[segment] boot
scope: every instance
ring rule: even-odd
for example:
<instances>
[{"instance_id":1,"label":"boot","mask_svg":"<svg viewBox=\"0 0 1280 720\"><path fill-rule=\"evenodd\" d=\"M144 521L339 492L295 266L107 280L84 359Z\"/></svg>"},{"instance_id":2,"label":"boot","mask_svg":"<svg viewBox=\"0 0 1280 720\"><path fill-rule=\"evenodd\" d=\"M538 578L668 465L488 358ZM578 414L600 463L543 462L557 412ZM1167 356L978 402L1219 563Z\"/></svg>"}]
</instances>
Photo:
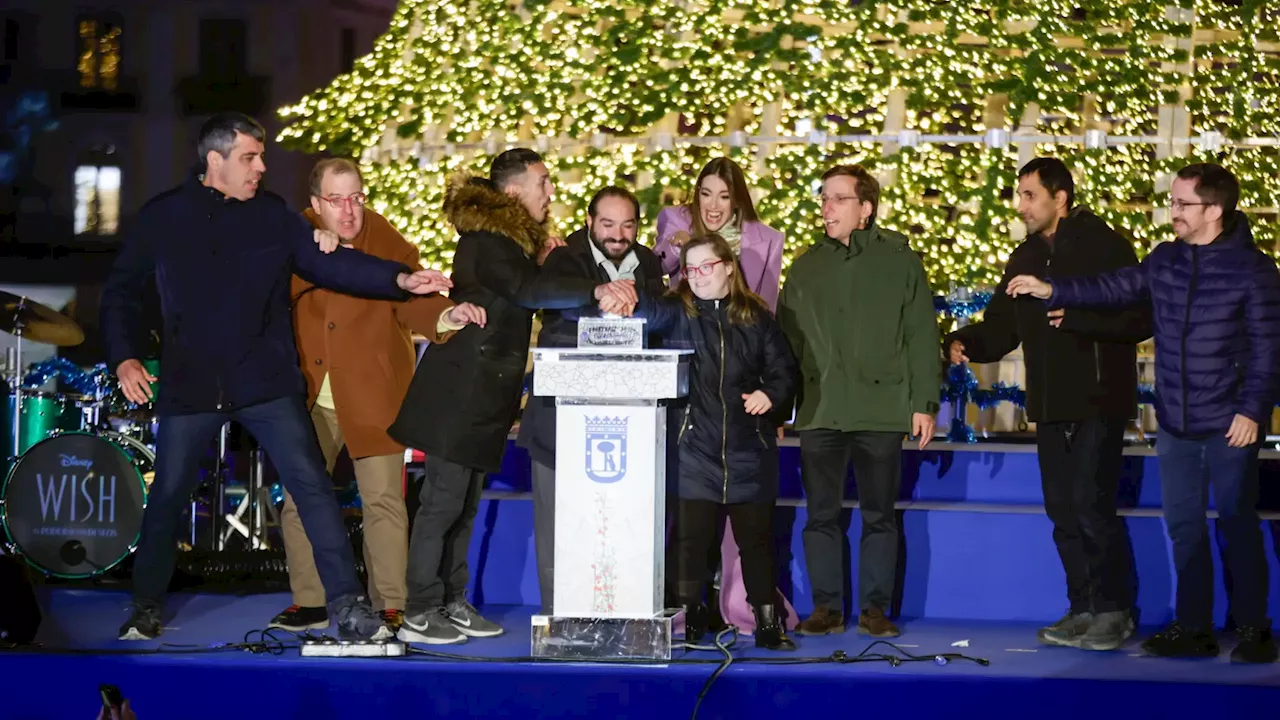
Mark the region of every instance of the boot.
<instances>
[{"instance_id":1,"label":"boot","mask_svg":"<svg viewBox=\"0 0 1280 720\"><path fill-rule=\"evenodd\" d=\"M719 585L717 581L708 592L707 615L707 630L713 634L717 635L728 628L728 625L724 619L720 607L720 594Z\"/></svg>"},{"instance_id":2,"label":"boot","mask_svg":"<svg viewBox=\"0 0 1280 720\"><path fill-rule=\"evenodd\" d=\"M756 621L755 646L772 650L795 651L797 647L793 640L787 636L776 614L776 607L770 604L757 606L753 608Z\"/></svg>"},{"instance_id":3,"label":"boot","mask_svg":"<svg viewBox=\"0 0 1280 720\"><path fill-rule=\"evenodd\" d=\"M685 642L689 644L698 644L708 632L710 619L706 605L700 602L686 602L682 604L685 616Z\"/></svg>"}]
</instances>

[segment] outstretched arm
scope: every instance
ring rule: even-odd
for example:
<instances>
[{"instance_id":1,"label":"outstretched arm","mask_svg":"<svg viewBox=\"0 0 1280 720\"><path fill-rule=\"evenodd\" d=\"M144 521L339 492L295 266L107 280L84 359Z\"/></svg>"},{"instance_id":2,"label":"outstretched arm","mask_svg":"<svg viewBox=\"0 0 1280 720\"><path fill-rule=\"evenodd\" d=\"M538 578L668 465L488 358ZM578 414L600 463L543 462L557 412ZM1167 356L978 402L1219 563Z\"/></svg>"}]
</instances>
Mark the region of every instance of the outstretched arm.
<instances>
[{"instance_id":1,"label":"outstretched arm","mask_svg":"<svg viewBox=\"0 0 1280 720\"><path fill-rule=\"evenodd\" d=\"M1150 302L1143 300L1122 308L1073 308L1069 311L1058 310L1061 314L1057 326L1062 330L1083 335L1095 340L1138 343L1152 336L1152 311ZM1131 243L1119 234L1109 238L1107 255L1100 262L1101 269L1107 272L1114 272L1129 268L1137 268L1139 263Z\"/></svg>"},{"instance_id":2,"label":"outstretched arm","mask_svg":"<svg viewBox=\"0 0 1280 720\"><path fill-rule=\"evenodd\" d=\"M635 315L646 319L646 331L659 334L668 337L680 329L687 316L684 304L678 297L667 295L652 295L643 292L640 296Z\"/></svg>"},{"instance_id":3,"label":"outstretched arm","mask_svg":"<svg viewBox=\"0 0 1280 720\"><path fill-rule=\"evenodd\" d=\"M540 270L534 262L516 249L512 241L502 236L485 234L478 237L480 258L485 258L476 264L476 276L481 285L515 305L529 309L561 310L595 304L598 283L587 278L562 276ZM552 263L559 255L569 251L558 247L548 257L545 263Z\"/></svg>"},{"instance_id":4,"label":"outstretched arm","mask_svg":"<svg viewBox=\"0 0 1280 720\"><path fill-rule=\"evenodd\" d=\"M1142 302L1149 302L1149 291L1147 266L1151 255L1139 265L1121 269L1113 272L1091 277L1058 278L1046 281L1030 275L1021 275L1011 279L1006 288L1006 293L1013 296L1028 295L1046 300L1051 308L1124 306Z\"/></svg>"},{"instance_id":5,"label":"outstretched arm","mask_svg":"<svg viewBox=\"0 0 1280 720\"><path fill-rule=\"evenodd\" d=\"M327 254L315 243L313 227L301 216L289 212L283 230L287 233L292 245L294 270L304 279L317 285L355 296L401 300L409 297L401 282L412 273L412 269L400 263L375 257L349 248L339 247Z\"/></svg>"}]
</instances>

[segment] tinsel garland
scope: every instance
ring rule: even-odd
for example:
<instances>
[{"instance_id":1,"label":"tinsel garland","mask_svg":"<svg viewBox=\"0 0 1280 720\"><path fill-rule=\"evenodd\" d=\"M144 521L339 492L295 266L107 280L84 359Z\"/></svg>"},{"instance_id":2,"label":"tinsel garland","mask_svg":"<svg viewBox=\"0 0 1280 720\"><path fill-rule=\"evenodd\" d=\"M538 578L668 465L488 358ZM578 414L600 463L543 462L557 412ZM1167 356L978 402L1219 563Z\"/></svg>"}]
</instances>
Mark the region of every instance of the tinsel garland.
<instances>
[{"instance_id":1,"label":"tinsel garland","mask_svg":"<svg viewBox=\"0 0 1280 720\"><path fill-rule=\"evenodd\" d=\"M36 390L50 380L55 378L62 382L64 386L75 393L83 395L93 395L98 389L98 375L87 372L79 366L64 358L55 357L32 365L23 381L23 390Z\"/></svg>"},{"instance_id":2,"label":"tinsel garland","mask_svg":"<svg viewBox=\"0 0 1280 720\"><path fill-rule=\"evenodd\" d=\"M953 291L947 295L934 297L934 308L937 313L946 315L957 320L967 320L986 309L993 294L989 291L970 291L961 289Z\"/></svg>"}]
</instances>

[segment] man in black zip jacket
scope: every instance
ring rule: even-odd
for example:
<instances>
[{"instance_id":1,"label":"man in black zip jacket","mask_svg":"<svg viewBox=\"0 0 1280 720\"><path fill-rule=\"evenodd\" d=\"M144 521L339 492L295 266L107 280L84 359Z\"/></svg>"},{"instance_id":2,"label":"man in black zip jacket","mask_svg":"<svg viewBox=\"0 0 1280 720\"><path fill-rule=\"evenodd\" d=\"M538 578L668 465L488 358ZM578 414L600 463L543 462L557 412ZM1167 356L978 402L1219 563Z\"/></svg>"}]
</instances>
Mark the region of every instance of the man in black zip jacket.
<instances>
[{"instance_id":1,"label":"man in black zip jacket","mask_svg":"<svg viewBox=\"0 0 1280 720\"><path fill-rule=\"evenodd\" d=\"M200 130L197 153L204 168L181 185L147 202L131 226L103 290L101 324L110 367L115 369L124 395L135 403L155 402L159 423L154 484L150 485L133 574L133 612L118 633L121 640L150 640L161 634L163 600L174 569L177 530L183 510L199 482L198 462L221 426L232 419L249 431L266 451L297 507L315 556L315 564L342 638L383 639L391 632L373 612L357 578L351 548L305 403L306 385L299 366L289 299L290 279L294 271L316 284L362 296L401 300L447 288L449 281L437 271L413 271L404 265L341 248L328 255L315 245L311 226L278 197L257 189L264 171L265 130L253 119L237 113L224 113L209 119ZM140 339L146 332L143 293L153 281L161 300L165 354L157 398L149 387L156 381L139 362Z\"/></svg>"},{"instance_id":2,"label":"man in black zip jacket","mask_svg":"<svg viewBox=\"0 0 1280 720\"><path fill-rule=\"evenodd\" d=\"M1136 344L1152 336L1150 303L1113 310L1049 310L1041 300L1009 297L1004 290L1010 278L1023 274L1044 277L1091 276L1138 264L1131 244L1090 211L1073 206L1075 184L1066 166L1056 158L1036 158L1018 172L1018 207L1027 227L1027 239L1015 249L981 322L959 329L946 339L949 362L996 362L1022 344L1025 359L1028 419L1037 423L1037 445L1045 509L1054 526L1053 536L1065 571L1070 609L1060 621L1038 632L1042 643L1096 650L1114 650L1132 635L1136 584L1127 530L1117 513L1117 493L1123 462L1123 435L1127 421L1136 416Z\"/></svg>"},{"instance_id":3,"label":"man in black zip jacket","mask_svg":"<svg viewBox=\"0 0 1280 720\"><path fill-rule=\"evenodd\" d=\"M601 284L621 279L633 279L637 293L660 296L666 291L660 260L650 249L636 242L639 219L639 203L633 194L623 188L611 186L599 190L589 202L587 225L568 236L564 246L551 252L540 271L543 276L586 279ZM534 533L542 613L552 614L554 555L556 439L556 398L530 395L520 422L517 445L526 449L530 455L534 509ZM594 306L571 310L543 310L537 347L578 347L577 320L581 315L595 316L599 314ZM657 347L655 336L650 339L649 347Z\"/></svg>"}]
</instances>

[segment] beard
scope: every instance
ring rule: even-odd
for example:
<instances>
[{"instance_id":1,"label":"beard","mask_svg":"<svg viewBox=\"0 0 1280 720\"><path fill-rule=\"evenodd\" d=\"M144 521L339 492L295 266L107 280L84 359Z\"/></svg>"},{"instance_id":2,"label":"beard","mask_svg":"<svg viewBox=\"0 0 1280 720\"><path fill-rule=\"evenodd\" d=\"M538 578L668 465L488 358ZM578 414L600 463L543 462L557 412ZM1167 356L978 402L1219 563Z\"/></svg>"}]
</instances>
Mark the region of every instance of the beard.
<instances>
[{"instance_id":1,"label":"beard","mask_svg":"<svg viewBox=\"0 0 1280 720\"><path fill-rule=\"evenodd\" d=\"M610 238L602 239L596 236L595 232L590 230L588 234L591 241L601 252L605 257L614 262L620 262L632 249L635 241L629 241L619 238ZM612 248L606 245L606 241L625 242L626 245L620 249Z\"/></svg>"}]
</instances>

